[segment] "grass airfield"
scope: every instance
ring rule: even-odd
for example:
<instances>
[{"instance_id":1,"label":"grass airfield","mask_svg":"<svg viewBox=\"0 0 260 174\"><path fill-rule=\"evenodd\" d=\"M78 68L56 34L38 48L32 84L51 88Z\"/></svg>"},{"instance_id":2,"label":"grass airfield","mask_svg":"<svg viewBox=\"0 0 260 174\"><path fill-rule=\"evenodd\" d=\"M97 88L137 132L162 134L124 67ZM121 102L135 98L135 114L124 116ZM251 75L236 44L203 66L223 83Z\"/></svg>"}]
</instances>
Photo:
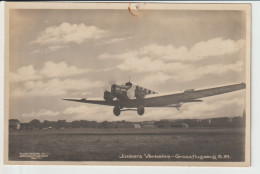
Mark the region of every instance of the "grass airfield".
<instances>
[{"instance_id":1,"label":"grass airfield","mask_svg":"<svg viewBox=\"0 0 260 174\"><path fill-rule=\"evenodd\" d=\"M126 129L101 129L79 128L73 128L69 129L58 129L36 130L10 130L9 135L9 160L14 161L228 161L237 162L244 161L245 147L245 133L244 128L170 128L164 129L154 128L146 128L136 129L132 128Z\"/></svg>"}]
</instances>

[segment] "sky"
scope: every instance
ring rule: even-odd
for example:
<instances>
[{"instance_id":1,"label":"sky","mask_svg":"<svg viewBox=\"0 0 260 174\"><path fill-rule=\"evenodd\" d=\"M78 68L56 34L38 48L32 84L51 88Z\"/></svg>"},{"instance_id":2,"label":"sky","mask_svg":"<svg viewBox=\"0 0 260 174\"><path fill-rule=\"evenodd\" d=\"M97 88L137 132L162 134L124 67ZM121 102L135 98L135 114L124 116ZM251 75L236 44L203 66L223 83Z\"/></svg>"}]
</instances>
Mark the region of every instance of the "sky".
<instances>
[{"instance_id":1,"label":"sky","mask_svg":"<svg viewBox=\"0 0 260 174\"><path fill-rule=\"evenodd\" d=\"M170 92L193 88L202 88L222 86L229 84L245 82L245 60L246 54L245 49L246 31L245 24L246 20L244 12L240 11L174 10L148 10L139 17L132 16L127 10L45 10L11 9L10 14L9 34L10 102L9 118L15 118L23 122L27 122L33 119L58 121L63 120L71 121L76 120L114 121L124 120L129 121L139 121L188 118L207 118L242 115L245 108L245 90L239 91L203 99L202 103L186 103L179 110L172 108L145 108L145 114L141 117L134 111L124 112L118 117L113 116L113 107L72 102L61 100L61 98L103 98L104 90L109 90L112 83L120 84L127 81L130 75L132 82L157 92Z\"/></svg>"}]
</instances>

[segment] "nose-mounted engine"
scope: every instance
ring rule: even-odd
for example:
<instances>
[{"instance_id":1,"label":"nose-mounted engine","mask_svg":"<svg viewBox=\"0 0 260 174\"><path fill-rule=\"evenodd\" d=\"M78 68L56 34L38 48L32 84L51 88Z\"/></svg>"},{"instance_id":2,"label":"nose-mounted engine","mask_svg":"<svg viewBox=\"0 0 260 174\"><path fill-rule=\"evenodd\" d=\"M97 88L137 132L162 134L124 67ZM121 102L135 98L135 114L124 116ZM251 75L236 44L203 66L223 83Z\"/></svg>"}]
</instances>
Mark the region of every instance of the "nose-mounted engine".
<instances>
[{"instance_id":1,"label":"nose-mounted engine","mask_svg":"<svg viewBox=\"0 0 260 174\"><path fill-rule=\"evenodd\" d=\"M111 87L111 95L112 95L114 96L120 100L124 100L128 99L127 92L127 90L131 88L132 84L131 86L129 85L119 85L113 84Z\"/></svg>"},{"instance_id":2,"label":"nose-mounted engine","mask_svg":"<svg viewBox=\"0 0 260 174\"><path fill-rule=\"evenodd\" d=\"M131 88L132 87L132 83L130 82L128 82L122 85L118 85L114 84L111 86L111 92L107 91L104 92L104 99L108 101L112 101L115 97L116 98L120 100L124 100L129 99L127 94L127 90Z\"/></svg>"}]
</instances>

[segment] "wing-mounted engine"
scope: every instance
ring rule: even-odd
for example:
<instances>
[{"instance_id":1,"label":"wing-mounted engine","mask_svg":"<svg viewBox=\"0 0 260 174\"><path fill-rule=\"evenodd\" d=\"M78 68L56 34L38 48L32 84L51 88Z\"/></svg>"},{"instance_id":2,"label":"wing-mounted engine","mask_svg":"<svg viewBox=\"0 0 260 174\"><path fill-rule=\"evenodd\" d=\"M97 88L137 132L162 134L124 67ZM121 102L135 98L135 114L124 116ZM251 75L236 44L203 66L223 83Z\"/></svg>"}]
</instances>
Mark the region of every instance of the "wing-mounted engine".
<instances>
[{"instance_id":1,"label":"wing-mounted engine","mask_svg":"<svg viewBox=\"0 0 260 174\"><path fill-rule=\"evenodd\" d=\"M104 100L108 101L112 101L115 97L110 93L112 92L106 91L104 93L104 98L103 96Z\"/></svg>"}]
</instances>

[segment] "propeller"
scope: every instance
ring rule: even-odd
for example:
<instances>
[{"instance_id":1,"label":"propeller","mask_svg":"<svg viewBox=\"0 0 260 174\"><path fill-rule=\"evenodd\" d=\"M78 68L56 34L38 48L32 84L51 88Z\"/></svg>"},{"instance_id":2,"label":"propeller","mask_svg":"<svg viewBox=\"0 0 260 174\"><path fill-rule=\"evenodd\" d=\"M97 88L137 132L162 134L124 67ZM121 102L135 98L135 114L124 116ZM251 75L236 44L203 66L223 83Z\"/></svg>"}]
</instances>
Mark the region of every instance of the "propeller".
<instances>
[{"instance_id":1,"label":"propeller","mask_svg":"<svg viewBox=\"0 0 260 174\"><path fill-rule=\"evenodd\" d=\"M116 80L115 79L111 79L107 81L109 82L107 83L103 86L104 92L107 91L111 91L111 86L116 83Z\"/></svg>"}]
</instances>

